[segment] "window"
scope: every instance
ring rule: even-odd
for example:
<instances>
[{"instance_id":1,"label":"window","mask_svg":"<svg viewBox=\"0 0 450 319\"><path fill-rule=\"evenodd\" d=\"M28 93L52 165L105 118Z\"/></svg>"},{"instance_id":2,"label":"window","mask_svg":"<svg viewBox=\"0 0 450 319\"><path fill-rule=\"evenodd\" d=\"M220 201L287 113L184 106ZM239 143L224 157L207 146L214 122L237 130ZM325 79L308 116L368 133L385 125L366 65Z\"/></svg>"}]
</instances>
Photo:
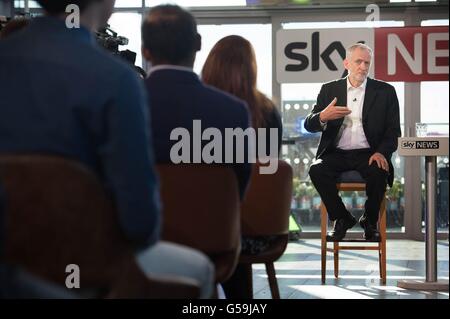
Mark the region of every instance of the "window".
<instances>
[{"instance_id":1,"label":"window","mask_svg":"<svg viewBox=\"0 0 450 319\"><path fill-rule=\"evenodd\" d=\"M142 7L142 0L116 0L115 5L115 7L119 8L126 7ZM16 8L24 8L26 0L14 0L14 4ZM40 8L40 6L36 1L32 0L31 0L29 1L28 2L29 8Z\"/></svg>"},{"instance_id":2,"label":"window","mask_svg":"<svg viewBox=\"0 0 450 319\"><path fill-rule=\"evenodd\" d=\"M30 1L24 0L15 0L14 3L14 7L17 8L25 8L26 4L27 1L28 3L28 8L41 8L39 4L35 1L31 0Z\"/></svg>"},{"instance_id":3,"label":"window","mask_svg":"<svg viewBox=\"0 0 450 319\"><path fill-rule=\"evenodd\" d=\"M115 2L115 6L116 8L133 7L142 7L142 0L116 0Z\"/></svg>"},{"instance_id":4,"label":"window","mask_svg":"<svg viewBox=\"0 0 450 319\"><path fill-rule=\"evenodd\" d=\"M140 66L142 65L141 44L141 23L142 21L141 14L137 13L119 12L112 15L109 21L110 27L113 31L117 32L119 36L126 37L129 41L129 45L119 47L120 50L127 50L127 49L136 53L136 60L135 65Z\"/></svg>"},{"instance_id":5,"label":"window","mask_svg":"<svg viewBox=\"0 0 450 319\"><path fill-rule=\"evenodd\" d=\"M231 24L227 25L198 25L198 31L202 37L202 50L198 53L194 67L194 71L199 75L210 51L217 42L224 37L230 35L239 35L245 38L251 42L254 48L257 61L258 73L258 88L265 94L270 97L272 96L272 56L271 25L267 24ZM266 36L261 37L261 33Z\"/></svg>"},{"instance_id":6,"label":"window","mask_svg":"<svg viewBox=\"0 0 450 319\"><path fill-rule=\"evenodd\" d=\"M176 4L180 6L187 7L204 7L225 6L246 6L246 0L213 0L215 1L207 0L146 0L146 6L150 7L155 6L162 4Z\"/></svg>"},{"instance_id":7,"label":"window","mask_svg":"<svg viewBox=\"0 0 450 319\"><path fill-rule=\"evenodd\" d=\"M432 135L440 135L449 136L449 81L435 81L433 82L421 82L420 86L421 90L420 117L420 121L427 124L427 134ZM444 232L448 232L449 228L449 161L448 157L437 157L437 195L436 220L438 231ZM421 163L422 199L422 226L425 226L425 176L424 159ZM421 23L422 26L449 26L449 20L426 20Z\"/></svg>"}]
</instances>

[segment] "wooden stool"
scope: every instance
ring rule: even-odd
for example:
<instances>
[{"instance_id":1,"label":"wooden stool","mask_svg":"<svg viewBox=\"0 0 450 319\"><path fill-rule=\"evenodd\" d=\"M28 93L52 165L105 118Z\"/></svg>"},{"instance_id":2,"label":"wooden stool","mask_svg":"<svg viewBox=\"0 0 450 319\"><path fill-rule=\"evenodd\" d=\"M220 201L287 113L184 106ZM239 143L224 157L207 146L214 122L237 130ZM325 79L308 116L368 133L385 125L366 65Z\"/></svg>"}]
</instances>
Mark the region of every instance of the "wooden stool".
<instances>
[{"instance_id":1,"label":"wooden stool","mask_svg":"<svg viewBox=\"0 0 450 319\"><path fill-rule=\"evenodd\" d=\"M380 208L378 224L378 229L380 233L380 241L369 241L362 239L344 239L337 242L333 242L333 248L328 248L327 234L328 216L326 208L323 202L321 202L321 275L322 283L325 284L326 272L326 257L327 251L334 253L334 272L335 278L338 278L339 268L339 250L378 250L379 256L379 268L380 276L383 284L386 284L386 196L382 202ZM337 189L340 191L365 191L366 187L365 181L357 171L349 171L343 173L339 178L337 184ZM354 245L340 245L340 243L363 243L364 245L352 246ZM375 245L366 245L369 243L377 244Z\"/></svg>"}]
</instances>

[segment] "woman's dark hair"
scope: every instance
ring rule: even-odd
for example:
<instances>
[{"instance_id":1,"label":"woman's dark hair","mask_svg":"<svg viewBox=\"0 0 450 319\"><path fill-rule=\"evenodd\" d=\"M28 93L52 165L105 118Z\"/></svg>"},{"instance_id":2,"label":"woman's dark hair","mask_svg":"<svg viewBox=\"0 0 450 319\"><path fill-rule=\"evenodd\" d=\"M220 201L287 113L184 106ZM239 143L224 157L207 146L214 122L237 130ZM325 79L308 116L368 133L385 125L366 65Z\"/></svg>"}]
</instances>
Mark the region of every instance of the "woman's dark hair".
<instances>
[{"instance_id":1,"label":"woman's dark hair","mask_svg":"<svg viewBox=\"0 0 450 319\"><path fill-rule=\"evenodd\" d=\"M234 95L247 102L252 118L252 123L254 128L265 127L266 121L266 115L275 107L272 101L263 94L257 88L257 68L254 50L250 42L242 37L236 35L232 35L224 38L217 42L209 54L202 70L202 80L206 83Z\"/></svg>"},{"instance_id":2,"label":"woman's dark hair","mask_svg":"<svg viewBox=\"0 0 450 319\"><path fill-rule=\"evenodd\" d=\"M86 7L90 4L94 2L102 1L104 0L37 0L37 1L48 13L53 14L57 14L64 13L68 5L73 4L77 5L80 9L80 12L83 12Z\"/></svg>"}]
</instances>

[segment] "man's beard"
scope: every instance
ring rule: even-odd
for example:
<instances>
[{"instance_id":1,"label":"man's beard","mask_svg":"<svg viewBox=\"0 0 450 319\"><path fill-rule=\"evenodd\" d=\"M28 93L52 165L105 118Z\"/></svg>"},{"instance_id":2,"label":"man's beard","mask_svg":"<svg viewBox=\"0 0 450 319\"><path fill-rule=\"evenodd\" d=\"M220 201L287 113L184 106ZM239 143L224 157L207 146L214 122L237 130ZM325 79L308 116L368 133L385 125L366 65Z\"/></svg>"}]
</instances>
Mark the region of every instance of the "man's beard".
<instances>
[{"instance_id":1,"label":"man's beard","mask_svg":"<svg viewBox=\"0 0 450 319\"><path fill-rule=\"evenodd\" d=\"M362 82L364 82L368 75L369 74L355 74L354 77L357 81Z\"/></svg>"}]
</instances>

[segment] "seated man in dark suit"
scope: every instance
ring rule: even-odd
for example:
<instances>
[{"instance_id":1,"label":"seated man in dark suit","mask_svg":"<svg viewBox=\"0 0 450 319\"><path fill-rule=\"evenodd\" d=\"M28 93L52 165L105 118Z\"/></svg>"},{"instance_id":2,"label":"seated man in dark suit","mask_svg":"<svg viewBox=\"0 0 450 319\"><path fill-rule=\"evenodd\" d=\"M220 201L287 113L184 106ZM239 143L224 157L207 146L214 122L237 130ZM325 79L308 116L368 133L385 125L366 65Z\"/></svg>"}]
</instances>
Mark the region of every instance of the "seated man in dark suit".
<instances>
[{"instance_id":1,"label":"seated man in dark suit","mask_svg":"<svg viewBox=\"0 0 450 319\"><path fill-rule=\"evenodd\" d=\"M379 233L376 227L380 207L385 191L387 182L392 186L394 173L390 158L397 148L397 139L401 135L399 115L399 106L397 97L394 87L384 82L368 78L373 52L371 48L366 45L358 43L348 48L344 65L349 75L345 78L330 82L323 85L317 99L317 103L305 121L304 127L311 132L323 132L315 161L310 168L309 174L326 207L330 219L335 221L334 230L329 235L329 239L338 241L344 238L347 230L351 228L356 224L356 220L346 209L338 193L336 186L336 178L342 171L357 170L366 181L366 188L367 200L365 204L365 212L359 221L364 230L364 235L367 240L379 240Z\"/></svg>"},{"instance_id":2,"label":"seated man in dark suit","mask_svg":"<svg viewBox=\"0 0 450 319\"><path fill-rule=\"evenodd\" d=\"M141 80L130 66L114 57L97 45L92 33L105 25L113 11L115 0L37 0L46 12L45 16L34 19L25 29L0 41L0 154L17 153L37 153L52 154L78 160L97 173L111 194L117 207L118 219L125 235L136 248L136 259L143 272L155 276L182 276L201 285L201 297L211 297L213 287L214 269L207 257L194 249L160 241L160 209L158 185L153 166L154 162L148 122L146 93ZM66 9L69 4L78 5L80 12L80 26L68 28Z\"/></svg>"},{"instance_id":3,"label":"seated man in dark suit","mask_svg":"<svg viewBox=\"0 0 450 319\"><path fill-rule=\"evenodd\" d=\"M146 17L142 27L143 43L143 55L153 65L146 83L149 94L149 104L152 121L151 126L155 151L156 163L175 163L170 153L177 141L171 140L171 133L177 128L185 128L195 140L194 120L200 120L202 129L217 128L225 137L225 128L231 129L240 128L244 130L250 127L249 113L244 102L215 88L203 84L198 77L192 70L196 54L201 46L201 38L197 31L196 23L191 14L177 6L167 5L154 7ZM240 194L242 199L249 180L252 165L245 159L243 163L233 162L232 166L238 179ZM198 155L199 150L192 150L187 162L206 162L201 159L196 161L194 157ZM224 149L221 155L225 156L230 149ZM249 145L245 145L243 150L246 154ZM191 141L192 147L195 143L203 141Z\"/></svg>"}]
</instances>

